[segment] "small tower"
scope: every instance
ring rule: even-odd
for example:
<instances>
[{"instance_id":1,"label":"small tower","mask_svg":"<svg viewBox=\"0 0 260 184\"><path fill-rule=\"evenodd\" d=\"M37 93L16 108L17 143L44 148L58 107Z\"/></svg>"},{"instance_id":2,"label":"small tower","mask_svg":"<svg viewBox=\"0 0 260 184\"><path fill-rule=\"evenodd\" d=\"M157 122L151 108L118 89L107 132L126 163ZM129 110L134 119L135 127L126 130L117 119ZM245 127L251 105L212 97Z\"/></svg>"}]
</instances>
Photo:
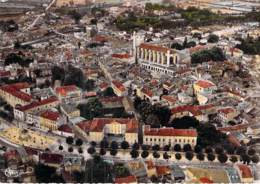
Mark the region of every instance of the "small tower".
<instances>
[{"instance_id":1,"label":"small tower","mask_svg":"<svg viewBox=\"0 0 260 184\"><path fill-rule=\"evenodd\" d=\"M145 35L141 33L136 33L134 30L133 35L133 46L132 51L133 55L135 58L135 63L136 63L138 62L137 51L139 45L144 42L145 38Z\"/></svg>"}]
</instances>

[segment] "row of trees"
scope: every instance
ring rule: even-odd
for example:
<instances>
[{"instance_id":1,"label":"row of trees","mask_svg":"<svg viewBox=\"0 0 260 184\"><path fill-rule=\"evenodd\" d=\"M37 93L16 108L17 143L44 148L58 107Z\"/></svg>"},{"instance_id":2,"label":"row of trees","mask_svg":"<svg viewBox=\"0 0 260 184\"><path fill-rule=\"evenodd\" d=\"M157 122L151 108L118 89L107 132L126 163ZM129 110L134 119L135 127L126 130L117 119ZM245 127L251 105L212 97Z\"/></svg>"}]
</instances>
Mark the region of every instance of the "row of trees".
<instances>
[{"instance_id":1,"label":"row of trees","mask_svg":"<svg viewBox=\"0 0 260 184\"><path fill-rule=\"evenodd\" d=\"M185 39L183 43L181 44L177 42L173 43L171 46L171 48L178 50L182 50L188 48L195 47L196 46L196 42L192 41L189 41L188 43L187 38L186 36Z\"/></svg>"}]
</instances>

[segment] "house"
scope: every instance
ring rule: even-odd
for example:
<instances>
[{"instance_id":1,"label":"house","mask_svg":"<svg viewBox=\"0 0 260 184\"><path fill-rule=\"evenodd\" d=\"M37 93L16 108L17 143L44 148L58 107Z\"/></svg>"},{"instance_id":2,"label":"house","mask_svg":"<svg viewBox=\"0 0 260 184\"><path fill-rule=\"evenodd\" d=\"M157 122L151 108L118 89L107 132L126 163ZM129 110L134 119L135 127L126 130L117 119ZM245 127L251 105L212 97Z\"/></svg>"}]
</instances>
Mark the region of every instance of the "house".
<instances>
[{"instance_id":1,"label":"house","mask_svg":"<svg viewBox=\"0 0 260 184\"><path fill-rule=\"evenodd\" d=\"M56 168L60 167L63 162L63 155L54 153L41 153L39 156L39 162L47 165L52 167L56 167Z\"/></svg>"},{"instance_id":2,"label":"house","mask_svg":"<svg viewBox=\"0 0 260 184\"><path fill-rule=\"evenodd\" d=\"M78 117L80 116L80 111L77 107L77 104L73 103L66 104L64 103L60 105L61 112L69 119L69 118Z\"/></svg>"},{"instance_id":3,"label":"house","mask_svg":"<svg viewBox=\"0 0 260 184\"><path fill-rule=\"evenodd\" d=\"M32 97L30 93L30 85L27 83L16 83L14 84L10 84L4 85L0 87L0 97L1 97L9 104L13 107L16 107L16 105L26 105L32 102Z\"/></svg>"},{"instance_id":4,"label":"house","mask_svg":"<svg viewBox=\"0 0 260 184\"><path fill-rule=\"evenodd\" d=\"M64 119L62 117L60 113L54 111L48 110L47 111L41 112L40 117L40 125L42 129L55 130L57 130L60 124L64 123Z\"/></svg>"},{"instance_id":5,"label":"house","mask_svg":"<svg viewBox=\"0 0 260 184\"><path fill-rule=\"evenodd\" d=\"M59 103L57 97L53 96L39 101L35 101L29 104L22 106L18 106L15 108L14 109L14 118L17 120L22 121L26 121L28 124L33 125L33 124L39 127L40 127L40 125L39 116L34 114L37 112L43 111L52 108L57 107Z\"/></svg>"},{"instance_id":6,"label":"house","mask_svg":"<svg viewBox=\"0 0 260 184\"><path fill-rule=\"evenodd\" d=\"M148 177L152 177L154 174L156 177L157 173L156 168L154 162L152 160L149 160L145 161L146 166L147 174Z\"/></svg>"},{"instance_id":7,"label":"house","mask_svg":"<svg viewBox=\"0 0 260 184\"><path fill-rule=\"evenodd\" d=\"M63 164L66 172L67 171L72 172L77 171L81 171L82 169L83 164L84 166L84 159L82 155L70 154L65 154L63 160Z\"/></svg>"},{"instance_id":8,"label":"house","mask_svg":"<svg viewBox=\"0 0 260 184\"><path fill-rule=\"evenodd\" d=\"M254 181L254 177L252 171L249 166L248 166L244 164L237 164L236 167L239 173L241 180L241 182L246 183L252 183Z\"/></svg>"},{"instance_id":9,"label":"house","mask_svg":"<svg viewBox=\"0 0 260 184\"><path fill-rule=\"evenodd\" d=\"M196 183L198 181L202 182L204 181L208 181L205 183L230 183L229 177L226 171L225 170L220 168L216 169L205 168L193 167L189 167L185 169L185 173L188 179L189 177L191 181L192 182Z\"/></svg>"},{"instance_id":10,"label":"house","mask_svg":"<svg viewBox=\"0 0 260 184\"><path fill-rule=\"evenodd\" d=\"M222 121L227 122L232 120L239 114L235 109L230 107L225 107L227 108L222 108L218 110L218 116Z\"/></svg>"},{"instance_id":11,"label":"house","mask_svg":"<svg viewBox=\"0 0 260 184\"><path fill-rule=\"evenodd\" d=\"M148 125L144 125L146 126L143 126L143 144L148 145L158 145L162 147L166 145L170 145L174 146L175 144L179 144L182 146L184 146L186 144L190 144L193 148L197 143L197 131L194 129L184 129L164 128L166 127L158 128L152 128Z\"/></svg>"},{"instance_id":12,"label":"house","mask_svg":"<svg viewBox=\"0 0 260 184\"><path fill-rule=\"evenodd\" d=\"M193 84L193 86L195 95L200 94L212 94L215 89L216 91L216 85L210 81L204 80L199 80L197 81Z\"/></svg>"},{"instance_id":13,"label":"house","mask_svg":"<svg viewBox=\"0 0 260 184\"><path fill-rule=\"evenodd\" d=\"M133 144L138 141L138 122L136 119L118 118L95 118L91 121L86 121L78 123L76 127L78 127L83 134L85 138L91 141L99 142L105 138L109 141L112 140L116 140L119 142L123 142L121 141L125 140L129 142L129 144Z\"/></svg>"},{"instance_id":14,"label":"house","mask_svg":"<svg viewBox=\"0 0 260 184\"><path fill-rule=\"evenodd\" d=\"M127 94L127 90L123 84L119 81L117 80L113 80L111 83L111 87L113 88L114 92L117 96L126 96Z\"/></svg>"},{"instance_id":15,"label":"house","mask_svg":"<svg viewBox=\"0 0 260 184\"><path fill-rule=\"evenodd\" d=\"M63 86L55 88L56 94L61 103L76 103L80 102L80 101L82 97L82 93L80 89L75 85L71 85L67 86Z\"/></svg>"},{"instance_id":16,"label":"house","mask_svg":"<svg viewBox=\"0 0 260 184\"><path fill-rule=\"evenodd\" d=\"M161 101L165 103L169 106L172 107L175 105L176 105L177 99L174 97L170 95L164 95L161 97Z\"/></svg>"}]
</instances>

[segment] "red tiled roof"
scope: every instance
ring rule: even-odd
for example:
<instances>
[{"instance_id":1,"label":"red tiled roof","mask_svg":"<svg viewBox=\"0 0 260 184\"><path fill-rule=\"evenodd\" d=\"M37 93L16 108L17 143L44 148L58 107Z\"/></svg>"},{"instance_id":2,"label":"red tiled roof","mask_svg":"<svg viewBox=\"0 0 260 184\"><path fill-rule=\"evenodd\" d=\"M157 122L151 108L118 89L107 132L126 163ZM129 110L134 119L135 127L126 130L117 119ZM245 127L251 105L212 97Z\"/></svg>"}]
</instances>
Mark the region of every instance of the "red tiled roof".
<instances>
[{"instance_id":1,"label":"red tiled roof","mask_svg":"<svg viewBox=\"0 0 260 184\"><path fill-rule=\"evenodd\" d=\"M221 113L226 114L233 113L235 110L232 108L222 108L224 109L219 109L218 112Z\"/></svg>"},{"instance_id":2,"label":"red tiled roof","mask_svg":"<svg viewBox=\"0 0 260 184\"><path fill-rule=\"evenodd\" d=\"M166 128L149 128L145 127L144 135L153 136L178 136L193 137L197 137L197 131L194 129L182 129Z\"/></svg>"},{"instance_id":3,"label":"red tiled roof","mask_svg":"<svg viewBox=\"0 0 260 184\"><path fill-rule=\"evenodd\" d=\"M162 176L170 174L171 172L170 168L167 166L156 166L157 175L160 176Z\"/></svg>"},{"instance_id":4,"label":"red tiled roof","mask_svg":"<svg viewBox=\"0 0 260 184\"><path fill-rule=\"evenodd\" d=\"M69 125L65 124L62 125L57 129L62 132L73 133L73 132Z\"/></svg>"},{"instance_id":5,"label":"red tiled roof","mask_svg":"<svg viewBox=\"0 0 260 184\"><path fill-rule=\"evenodd\" d=\"M152 50L160 52L167 53L169 50L171 53L176 52L172 49L160 46L149 44L143 43L138 47L145 49Z\"/></svg>"},{"instance_id":6,"label":"red tiled roof","mask_svg":"<svg viewBox=\"0 0 260 184\"><path fill-rule=\"evenodd\" d=\"M20 157L19 153L15 150L12 150L8 151L4 153L4 158L5 156L6 160L16 159Z\"/></svg>"},{"instance_id":7,"label":"red tiled roof","mask_svg":"<svg viewBox=\"0 0 260 184\"><path fill-rule=\"evenodd\" d=\"M40 153L39 159L40 161L44 161L45 163L56 164L61 164L63 160L63 155L59 154L46 153L42 153L41 155Z\"/></svg>"},{"instance_id":8,"label":"red tiled roof","mask_svg":"<svg viewBox=\"0 0 260 184\"><path fill-rule=\"evenodd\" d=\"M250 124L240 124L238 125L230 126L226 127L222 127L218 128L219 131L226 132L237 131L244 130L248 128Z\"/></svg>"},{"instance_id":9,"label":"red tiled roof","mask_svg":"<svg viewBox=\"0 0 260 184\"><path fill-rule=\"evenodd\" d=\"M153 93L149 88L145 87L144 87L141 89L142 93L143 93L151 98L152 96L153 98Z\"/></svg>"},{"instance_id":10,"label":"red tiled roof","mask_svg":"<svg viewBox=\"0 0 260 184\"><path fill-rule=\"evenodd\" d=\"M202 113L201 111L213 108L215 106L211 104L208 105L204 105L200 106L196 105L192 106L194 105L190 105L178 106L171 109L171 113L174 114L182 112L191 112L194 116L198 115Z\"/></svg>"},{"instance_id":11,"label":"red tiled roof","mask_svg":"<svg viewBox=\"0 0 260 184\"><path fill-rule=\"evenodd\" d=\"M122 92L126 91L126 89L123 84L119 81L115 80L113 80L112 83L114 86Z\"/></svg>"},{"instance_id":12,"label":"red tiled roof","mask_svg":"<svg viewBox=\"0 0 260 184\"><path fill-rule=\"evenodd\" d=\"M126 53L122 54L112 54L113 59L114 58L125 59L131 58L131 55L130 55Z\"/></svg>"},{"instance_id":13,"label":"red tiled roof","mask_svg":"<svg viewBox=\"0 0 260 184\"><path fill-rule=\"evenodd\" d=\"M146 165L148 170L155 168L155 166L152 160L147 160L149 161L145 161Z\"/></svg>"},{"instance_id":14,"label":"red tiled roof","mask_svg":"<svg viewBox=\"0 0 260 184\"><path fill-rule=\"evenodd\" d=\"M198 180L202 183L215 183L213 181L206 177L203 177Z\"/></svg>"},{"instance_id":15,"label":"red tiled roof","mask_svg":"<svg viewBox=\"0 0 260 184\"><path fill-rule=\"evenodd\" d=\"M133 183L137 182L137 180L135 176L131 175L130 176L124 177L119 177L115 178L115 183Z\"/></svg>"},{"instance_id":16,"label":"red tiled roof","mask_svg":"<svg viewBox=\"0 0 260 184\"><path fill-rule=\"evenodd\" d=\"M41 113L41 117L47 119L51 120L52 121L57 121L59 119L60 115L58 112L53 112L55 111L46 110L48 111L43 111L45 112Z\"/></svg>"},{"instance_id":17,"label":"red tiled roof","mask_svg":"<svg viewBox=\"0 0 260 184\"><path fill-rule=\"evenodd\" d=\"M195 84L203 88L209 88L215 86L215 84L211 83L213 82L202 80L200 80L195 83Z\"/></svg>"},{"instance_id":18,"label":"red tiled roof","mask_svg":"<svg viewBox=\"0 0 260 184\"><path fill-rule=\"evenodd\" d=\"M38 155L39 150L33 148L27 147L25 147L25 150L28 155Z\"/></svg>"},{"instance_id":19,"label":"red tiled roof","mask_svg":"<svg viewBox=\"0 0 260 184\"><path fill-rule=\"evenodd\" d=\"M51 97L37 102L33 102L27 105L20 107L16 108L21 111L26 111L40 106L48 104L55 102L56 102L58 101L57 97L53 96Z\"/></svg>"},{"instance_id":20,"label":"red tiled roof","mask_svg":"<svg viewBox=\"0 0 260 184\"><path fill-rule=\"evenodd\" d=\"M122 101L124 97L119 97L115 96L117 97L110 97L100 98L100 102L103 103L119 102L123 102Z\"/></svg>"},{"instance_id":21,"label":"red tiled roof","mask_svg":"<svg viewBox=\"0 0 260 184\"><path fill-rule=\"evenodd\" d=\"M31 86L27 83L14 83L16 84L5 85L0 87L0 89L24 101L29 102L33 99L32 98L31 95L28 94L19 90L23 89L28 88Z\"/></svg>"},{"instance_id":22,"label":"red tiled roof","mask_svg":"<svg viewBox=\"0 0 260 184\"><path fill-rule=\"evenodd\" d=\"M101 35L96 35L93 39L94 41L99 42L108 42L108 37Z\"/></svg>"},{"instance_id":23,"label":"red tiled roof","mask_svg":"<svg viewBox=\"0 0 260 184\"><path fill-rule=\"evenodd\" d=\"M104 82L100 84L99 86L100 87L98 88L105 89L109 86L108 83Z\"/></svg>"},{"instance_id":24,"label":"red tiled roof","mask_svg":"<svg viewBox=\"0 0 260 184\"><path fill-rule=\"evenodd\" d=\"M240 171L243 178L253 178L253 175L251 170L247 165L243 164L239 164L237 165Z\"/></svg>"},{"instance_id":25,"label":"red tiled roof","mask_svg":"<svg viewBox=\"0 0 260 184\"><path fill-rule=\"evenodd\" d=\"M126 132L133 133L137 131L138 129L138 123L136 119L118 118L96 118L91 121L81 122L77 124L83 131L88 132L99 132L103 131L104 127L106 124L110 124L116 122L114 123L125 124L126 126Z\"/></svg>"},{"instance_id":26,"label":"red tiled roof","mask_svg":"<svg viewBox=\"0 0 260 184\"><path fill-rule=\"evenodd\" d=\"M173 97L168 95L163 95L162 98L163 99L171 103L175 103L176 101L177 100Z\"/></svg>"},{"instance_id":27,"label":"red tiled roof","mask_svg":"<svg viewBox=\"0 0 260 184\"><path fill-rule=\"evenodd\" d=\"M69 85L67 86L61 86L56 88L56 93L60 95L65 96L67 95L67 93L78 90L77 86L75 85Z\"/></svg>"},{"instance_id":28,"label":"red tiled roof","mask_svg":"<svg viewBox=\"0 0 260 184\"><path fill-rule=\"evenodd\" d=\"M11 75L10 71L8 71L0 70L0 77L7 77L11 76Z\"/></svg>"}]
</instances>

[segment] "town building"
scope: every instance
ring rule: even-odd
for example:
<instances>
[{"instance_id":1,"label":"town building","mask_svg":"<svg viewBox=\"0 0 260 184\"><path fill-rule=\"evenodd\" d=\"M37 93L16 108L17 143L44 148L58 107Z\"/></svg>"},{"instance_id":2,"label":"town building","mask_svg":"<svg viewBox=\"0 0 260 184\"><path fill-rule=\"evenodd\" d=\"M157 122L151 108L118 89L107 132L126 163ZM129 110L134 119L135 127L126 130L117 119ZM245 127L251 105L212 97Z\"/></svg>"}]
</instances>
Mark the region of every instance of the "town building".
<instances>
[{"instance_id":1,"label":"town building","mask_svg":"<svg viewBox=\"0 0 260 184\"><path fill-rule=\"evenodd\" d=\"M26 105L32 102L32 97L30 94L30 85L27 83L16 83L14 84L4 85L0 87L0 97L1 97L9 104L13 107L14 107L17 105Z\"/></svg>"},{"instance_id":2,"label":"town building","mask_svg":"<svg viewBox=\"0 0 260 184\"><path fill-rule=\"evenodd\" d=\"M118 142L123 142L121 141L125 140L129 142L129 144L133 144L138 141L138 121L135 119L113 118L96 118L91 121L83 122L77 124L77 129L88 141L92 141L99 142L103 140L104 139L108 140L109 142L114 140Z\"/></svg>"},{"instance_id":3,"label":"town building","mask_svg":"<svg viewBox=\"0 0 260 184\"><path fill-rule=\"evenodd\" d=\"M81 91L76 85L67 85L69 86L64 86L58 87L55 89L56 93L57 96L61 103L77 103L81 100L82 96L82 92Z\"/></svg>"},{"instance_id":4,"label":"town building","mask_svg":"<svg viewBox=\"0 0 260 184\"><path fill-rule=\"evenodd\" d=\"M184 146L186 144L190 144L193 148L197 143L197 131L194 129L184 129L164 128L166 127L158 128L151 128L150 125L146 125L144 126L143 127L143 144L148 145L158 145L162 147L162 146L169 145L174 146L175 144L179 144L182 146Z\"/></svg>"},{"instance_id":5,"label":"town building","mask_svg":"<svg viewBox=\"0 0 260 184\"><path fill-rule=\"evenodd\" d=\"M180 57L176 50L168 48L161 46L145 43L141 43L137 48L136 58L142 67L153 72L173 75L174 71L168 67L176 66L180 61Z\"/></svg>"}]
</instances>

